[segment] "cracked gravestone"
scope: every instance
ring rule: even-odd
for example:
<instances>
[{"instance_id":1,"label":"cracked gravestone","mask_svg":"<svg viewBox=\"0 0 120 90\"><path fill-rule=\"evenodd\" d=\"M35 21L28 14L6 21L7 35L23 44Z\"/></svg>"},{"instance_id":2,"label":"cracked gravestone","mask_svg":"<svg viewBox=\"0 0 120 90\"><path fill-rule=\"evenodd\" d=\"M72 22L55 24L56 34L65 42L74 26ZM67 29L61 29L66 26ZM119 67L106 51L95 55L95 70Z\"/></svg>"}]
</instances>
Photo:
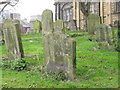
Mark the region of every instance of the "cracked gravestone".
<instances>
[{"instance_id":1,"label":"cracked gravestone","mask_svg":"<svg viewBox=\"0 0 120 90\"><path fill-rule=\"evenodd\" d=\"M53 15L51 10L45 10L42 15L42 25L43 29L42 27L44 34L43 34L44 50L44 58L46 62L45 70L48 71L54 72L58 72L63 71L67 78L67 79L72 80L73 80L75 76L76 60L76 41L71 38L67 35L64 35L63 32L63 23L60 21L56 21L52 27L53 23ZM47 21L46 19L47 17ZM53 29L54 26L54 30ZM48 27L45 27L46 26Z\"/></svg>"},{"instance_id":2,"label":"cracked gravestone","mask_svg":"<svg viewBox=\"0 0 120 90\"><path fill-rule=\"evenodd\" d=\"M9 19L6 19L4 23L4 28L3 33L4 31L4 36L6 47L8 54L8 58L11 60L13 60L24 57L24 54L22 44L20 33L20 26L18 25L20 25L19 21L15 20L14 21Z\"/></svg>"}]
</instances>

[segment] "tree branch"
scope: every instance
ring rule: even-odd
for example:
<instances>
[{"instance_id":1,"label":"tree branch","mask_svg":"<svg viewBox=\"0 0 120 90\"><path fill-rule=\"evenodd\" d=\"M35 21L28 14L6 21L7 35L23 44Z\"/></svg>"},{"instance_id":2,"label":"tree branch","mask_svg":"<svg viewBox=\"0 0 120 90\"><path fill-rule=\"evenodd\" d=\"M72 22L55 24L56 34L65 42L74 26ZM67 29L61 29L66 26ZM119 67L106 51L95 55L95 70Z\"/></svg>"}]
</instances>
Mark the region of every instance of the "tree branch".
<instances>
[{"instance_id":1,"label":"tree branch","mask_svg":"<svg viewBox=\"0 0 120 90\"><path fill-rule=\"evenodd\" d=\"M5 4L1 11L0 10L0 15L2 13L4 9L8 6L10 2L6 4Z\"/></svg>"},{"instance_id":2,"label":"tree branch","mask_svg":"<svg viewBox=\"0 0 120 90\"><path fill-rule=\"evenodd\" d=\"M92 3L88 2L87 3L86 5L85 2L80 2L80 6L81 10L85 16L88 16L90 12L90 4Z\"/></svg>"},{"instance_id":3,"label":"tree branch","mask_svg":"<svg viewBox=\"0 0 120 90\"><path fill-rule=\"evenodd\" d=\"M13 7L16 6L18 4L19 0L12 0L10 2L1 2L0 4L5 4L4 6L0 12L0 14L4 11L5 8L9 5ZM15 3L14 4L12 4L15 1ZM6 3L6 4L5 3Z\"/></svg>"}]
</instances>

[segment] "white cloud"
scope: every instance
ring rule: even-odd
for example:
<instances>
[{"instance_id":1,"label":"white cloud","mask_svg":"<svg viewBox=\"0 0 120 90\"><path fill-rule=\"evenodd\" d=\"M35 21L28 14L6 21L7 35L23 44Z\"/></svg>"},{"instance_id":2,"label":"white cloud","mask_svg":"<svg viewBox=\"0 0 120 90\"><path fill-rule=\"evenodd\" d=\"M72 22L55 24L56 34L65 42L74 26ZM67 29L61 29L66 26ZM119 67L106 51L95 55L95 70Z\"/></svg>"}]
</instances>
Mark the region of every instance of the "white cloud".
<instances>
[{"instance_id":1,"label":"white cloud","mask_svg":"<svg viewBox=\"0 0 120 90\"><path fill-rule=\"evenodd\" d=\"M30 19L30 16L34 15L38 15L36 14L41 15L43 11L43 10L48 9L52 10L54 13L55 8L54 7L54 0L20 0L20 1L17 6L15 6L14 12L20 13L22 18L25 18Z\"/></svg>"}]
</instances>

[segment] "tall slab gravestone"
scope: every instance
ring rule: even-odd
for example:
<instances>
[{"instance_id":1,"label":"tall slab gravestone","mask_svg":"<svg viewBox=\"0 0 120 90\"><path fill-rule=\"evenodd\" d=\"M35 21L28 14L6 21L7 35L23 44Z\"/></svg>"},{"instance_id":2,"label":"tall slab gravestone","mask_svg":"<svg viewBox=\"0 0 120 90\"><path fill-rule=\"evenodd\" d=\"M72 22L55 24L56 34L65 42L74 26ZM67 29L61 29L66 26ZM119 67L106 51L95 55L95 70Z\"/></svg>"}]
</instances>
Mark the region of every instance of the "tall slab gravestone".
<instances>
[{"instance_id":1,"label":"tall slab gravestone","mask_svg":"<svg viewBox=\"0 0 120 90\"><path fill-rule=\"evenodd\" d=\"M87 21L87 27L88 33L93 35L96 28L96 26L97 28L100 23L100 17L99 16L95 14L92 14L88 16Z\"/></svg>"},{"instance_id":2,"label":"tall slab gravestone","mask_svg":"<svg viewBox=\"0 0 120 90\"><path fill-rule=\"evenodd\" d=\"M65 74L67 78L67 79L72 80L73 80L75 76L76 60L76 41L69 37L70 36L64 35L63 28L63 22L59 20L54 23L54 29L53 31L52 21L53 23L53 18L50 17L53 17L52 12L51 10L45 10L42 15L42 21L43 19L42 25L44 26L42 26L44 31L42 32L49 31L45 33L44 33L43 37L44 45L44 49L46 65L46 71L57 72L63 71ZM45 27L46 25L47 27L47 28ZM47 21L46 19L47 17Z\"/></svg>"},{"instance_id":3,"label":"tall slab gravestone","mask_svg":"<svg viewBox=\"0 0 120 90\"><path fill-rule=\"evenodd\" d=\"M24 57L24 54L22 44L20 33L20 26L18 25L20 25L19 21L15 20L14 21L9 19L8 19L6 20L5 21L3 27L4 25L4 31L3 29L4 35L4 37L6 46L8 53L8 58L11 60L15 60L15 59Z\"/></svg>"}]
</instances>

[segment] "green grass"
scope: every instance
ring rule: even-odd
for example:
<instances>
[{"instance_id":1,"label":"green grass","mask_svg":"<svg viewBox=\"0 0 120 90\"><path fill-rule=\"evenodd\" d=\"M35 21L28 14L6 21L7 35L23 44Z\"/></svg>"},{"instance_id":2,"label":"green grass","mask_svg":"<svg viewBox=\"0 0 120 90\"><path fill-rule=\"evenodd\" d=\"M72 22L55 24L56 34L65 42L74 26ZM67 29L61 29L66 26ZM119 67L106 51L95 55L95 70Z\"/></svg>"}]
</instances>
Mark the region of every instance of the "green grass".
<instances>
[{"instance_id":1,"label":"green grass","mask_svg":"<svg viewBox=\"0 0 120 90\"><path fill-rule=\"evenodd\" d=\"M76 41L77 44L76 49L76 59L77 63L76 72L76 80L71 82L67 81L56 81L55 78L56 77L48 78L44 75L46 74L40 72L43 65L44 65L44 62L43 55L44 57L42 39L42 35L36 34L38 35L22 35L22 37L24 53L28 55L23 59L27 62L27 70L21 71L19 72L5 67L1 68L3 69L2 72L3 80L2 85L3 87L22 88L117 88L118 86L118 52L105 50L106 49L99 49L95 51L92 48L96 46L96 42L91 42L88 40L89 36L88 33L82 32L77 32L79 31L75 32L66 32L66 34L68 34L72 36ZM4 44L2 47L2 55L6 56L6 50ZM3 63L7 62L4 59ZM33 56L36 55L38 56Z\"/></svg>"}]
</instances>

